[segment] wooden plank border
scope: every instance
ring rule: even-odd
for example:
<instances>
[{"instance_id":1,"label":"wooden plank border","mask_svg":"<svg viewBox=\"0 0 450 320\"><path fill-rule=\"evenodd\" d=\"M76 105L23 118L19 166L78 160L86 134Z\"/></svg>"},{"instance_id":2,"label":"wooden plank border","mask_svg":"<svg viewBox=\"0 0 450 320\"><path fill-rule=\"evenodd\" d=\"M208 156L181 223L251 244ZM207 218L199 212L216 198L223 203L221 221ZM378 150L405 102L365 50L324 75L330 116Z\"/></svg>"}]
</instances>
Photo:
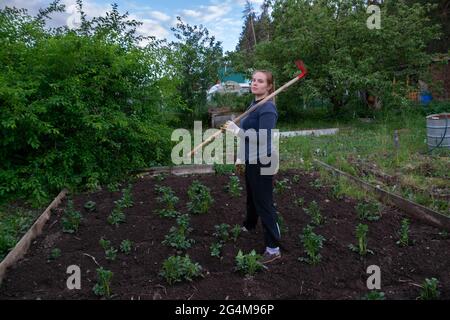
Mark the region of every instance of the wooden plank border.
<instances>
[{"instance_id":1,"label":"wooden plank border","mask_svg":"<svg viewBox=\"0 0 450 320\"><path fill-rule=\"evenodd\" d=\"M393 205L412 217L425 223L450 231L450 218L440 213L409 200L405 199L400 196L372 185L360 179L338 169L314 158L314 162L328 170L337 173L342 176L343 176L354 182L365 190L373 192L380 201L384 203Z\"/></svg>"},{"instance_id":2,"label":"wooden plank border","mask_svg":"<svg viewBox=\"0 0 450 320\"><path fill-rule=\"evenodd\" d=\"M2 282L6 272L8 268L12 266L20 260L25 255L31 244L34 239L41 234L44 226L49 219L51 215L51 210L57 207L68 193L68 189L63 189L40 216L15 246L1 262L0 265L0 286Z\"/></svg>"}]
</instances>

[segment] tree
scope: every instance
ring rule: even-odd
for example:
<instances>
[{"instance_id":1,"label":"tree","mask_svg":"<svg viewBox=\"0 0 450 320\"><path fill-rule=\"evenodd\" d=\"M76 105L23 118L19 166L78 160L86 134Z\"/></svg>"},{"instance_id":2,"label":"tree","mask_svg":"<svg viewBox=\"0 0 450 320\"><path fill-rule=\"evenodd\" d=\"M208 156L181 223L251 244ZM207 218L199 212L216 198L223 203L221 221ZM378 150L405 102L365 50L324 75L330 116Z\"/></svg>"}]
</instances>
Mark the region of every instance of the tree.
<instances>
[{"instance_id":1,"label":"tree","mask_svg":"<svg viewBox=\"0 0 450 320\"><path fill-rule=\"evenodd\" d=\"M161 164L169 164L171 146L170 131L165 118L160 115L161 107L168 105L164 98L177 96L176 88L171 86L169 69L160 66L165 48L153 41L144 47L137 46L141 38L135 32L136 21L128 21L127 16L119 14L117 6L113 5L112 9L106 16L85 20L80 28L70 29L66 27L54 31L45 29L45 20L51 12L62 9L56 0L50 7L39 11L36 17L29 16L26 10L6 7L0 10L0 137L2 143L0 151L0 200L23 198L39 206L45 203L64 187L74 190L96 189L102 184L116 183L126 177L130 170ZM81 14L83 4L79 1L79 10Z\"/></svg>"},{"instance_id":2,"label":"tree","mask_svg":"<svg viewBox=\"0 0 450 320\"><path fill-rule=\"evenodd\" d=\"M185 118L187 125L192 126L194 120L206 117L206 94L208 89L217 82L218 73L222 60L223 50L220 42L215 40L215 36L210 36L208 30L202 26L192 26L183 22L180 17L177 17L178 22L176 28L171 28L177 40L171 43L174 53L174 61L176 65L177 75L180 80L179 88L187 114Z\"/></svg>"},{"instance_id":3,"label":"tree","mask_svg":"<svg viewBox=\"0 0 450 320\"><path fill-rule=\"evenodd\" d=\"M369 30L365 24L368 17L366 2L359 0L277 0L273 5L274 36L271 42L260 43L256 48L255 68L268 67L273 70L279 83L283 83L293 77L298 72L293 63L296 59L303 59L310 71L308 78L298 86L279 97L278 104L283 113L295 114L296 110L302 109L294 102L319 98L323 98L331 103L334 111L338 112L353 99L358 91L368 91L375 96L387 96L396 93L395 98L402 98L404 88L398 80L396 89L391 85L395 76L405 77L409 74L425 73L430 59L425 50L427 44L438 36L437 27L430 24L426 15L427 8L418 4L410 6L403 1L385 1L381 4L382 30Z\"/></svg>"}]
</instances>

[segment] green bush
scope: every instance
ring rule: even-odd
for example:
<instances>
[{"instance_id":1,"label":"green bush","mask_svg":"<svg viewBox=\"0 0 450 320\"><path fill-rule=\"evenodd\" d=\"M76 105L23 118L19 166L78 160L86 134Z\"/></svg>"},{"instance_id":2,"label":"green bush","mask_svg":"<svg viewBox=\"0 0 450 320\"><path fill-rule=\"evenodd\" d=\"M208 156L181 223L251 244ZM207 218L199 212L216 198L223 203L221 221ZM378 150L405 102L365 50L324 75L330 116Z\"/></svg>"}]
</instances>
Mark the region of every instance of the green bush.
<instances>
[{"instance_id":1,"label":"green bush","mask_svg":"<svg viewBox=\"0 0 450 320\"><path fill-rule=\"evenodd\" d=\"M0 200L22 198L38 206L46 203L65 186L76 190L95 189L101 185L124 179L131 169L169 163L171 144L170 138L171 130L158 114L166 96L175 95L175 88L159 75L162 49L156 45L140 48L135 33L123 31L133 29L126 16L119 15L114 5L108 18L84 25L84 29L72 30L61 28L56 32L47 31L44 19L30 16L23 10L7 8L0 9L0 138L2 142L0 181Z\"/></svg>"}]
</instances>

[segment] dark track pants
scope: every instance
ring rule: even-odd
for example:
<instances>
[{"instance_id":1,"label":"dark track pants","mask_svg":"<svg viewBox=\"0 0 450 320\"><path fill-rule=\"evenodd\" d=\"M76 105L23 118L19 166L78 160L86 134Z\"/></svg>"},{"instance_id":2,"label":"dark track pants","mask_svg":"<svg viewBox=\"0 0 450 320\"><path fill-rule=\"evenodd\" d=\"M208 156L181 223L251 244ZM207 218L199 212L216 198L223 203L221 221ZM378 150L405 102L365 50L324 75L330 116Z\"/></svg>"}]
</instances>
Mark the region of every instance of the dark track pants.
<instances>
[{"instance_id":1,"label":"dark track pants","mask_svg":"<svg viewBox=\"0 0 450 320\"><path fill-rule=\"evenodd\" d=\"M279 227L277 223L277 215L275 207L273 203L273 175L261 175L260 169L262 164L246 164L245 168L245 172L247 195L247 216L244 225L248 230L255 229L259 216L261 219L264 232L265 245L271 248L275 248L279 246L279 241L281 237Z\"/></svg>"}]
</instances>

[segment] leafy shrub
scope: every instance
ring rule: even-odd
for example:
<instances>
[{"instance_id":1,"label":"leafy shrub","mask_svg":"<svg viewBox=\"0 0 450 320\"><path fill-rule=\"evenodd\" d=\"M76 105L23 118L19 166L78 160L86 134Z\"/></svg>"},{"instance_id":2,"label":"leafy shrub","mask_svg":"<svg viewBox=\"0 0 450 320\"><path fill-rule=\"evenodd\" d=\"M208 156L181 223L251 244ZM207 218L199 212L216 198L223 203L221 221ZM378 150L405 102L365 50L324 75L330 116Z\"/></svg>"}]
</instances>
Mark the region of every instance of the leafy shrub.
<instances>
[{"instance_id":1,"label":"leafy shrub","mask_svg":"<svg viewBox=\"0 0 450 320\"><path fill-rule=\"evenodd\" d=\"M79 29L59 28L57 32L46 27L44 17L32 17L24 10L6 7L0 9L0 73L2 77L0 84L0 97L2 112L0 127L2 145L0 179L0 198L25 199L37 206L47 203L65 186L74 190L97 189L100 185L120 181L128 176L129 170L154 165L169 163L172 144L170 140L171 131L165 118L159 115L160 105L172 106L172 102L167 102L167 96L176 102L178 95L176 86L164 79L159 72L166 68L159 63L164 47L158 44L144 48L137 46L140 40L132 30L137 28L136 22L129 21L128 14L122 15L114 5L107 17L87 21ZM57 6L49 12L63 10Z\"/></svg>"}]
</instances>

